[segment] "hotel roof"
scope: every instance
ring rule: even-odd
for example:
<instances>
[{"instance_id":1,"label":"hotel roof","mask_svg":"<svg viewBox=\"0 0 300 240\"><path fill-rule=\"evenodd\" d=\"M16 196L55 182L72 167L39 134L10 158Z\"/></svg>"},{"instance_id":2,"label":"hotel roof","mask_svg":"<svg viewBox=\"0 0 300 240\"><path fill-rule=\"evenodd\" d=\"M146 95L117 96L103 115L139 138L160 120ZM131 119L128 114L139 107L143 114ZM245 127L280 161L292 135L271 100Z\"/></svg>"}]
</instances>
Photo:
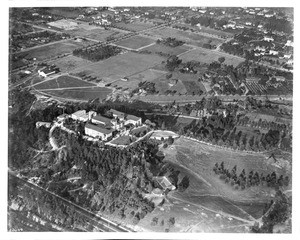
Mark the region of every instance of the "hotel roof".
<instances>
[{"instance_id":1,"label":"hotel roof","mask_svg":"<svg viewBox=\"0 0 300 240\"><path fill-rule=\"evenodd\" d=\"M102 122L107 123L105 124L110 124L112 119L110 119L100 115L97 115L92 118L92 119Z\"/></svg>"},{"instance_id":2,"label":"hotel roof","mask_svg":"<svg viewBox=\"0 0 300 240\"><path fill-rule=\"evenodd\" d=\"M113 131L112 129L108 129L100 127L98 126L100 125L96 125L88 123L85 125L85 128L88 128L101 133L105 134L109 134L113 132Z\"/></svg>"}]
</instances>

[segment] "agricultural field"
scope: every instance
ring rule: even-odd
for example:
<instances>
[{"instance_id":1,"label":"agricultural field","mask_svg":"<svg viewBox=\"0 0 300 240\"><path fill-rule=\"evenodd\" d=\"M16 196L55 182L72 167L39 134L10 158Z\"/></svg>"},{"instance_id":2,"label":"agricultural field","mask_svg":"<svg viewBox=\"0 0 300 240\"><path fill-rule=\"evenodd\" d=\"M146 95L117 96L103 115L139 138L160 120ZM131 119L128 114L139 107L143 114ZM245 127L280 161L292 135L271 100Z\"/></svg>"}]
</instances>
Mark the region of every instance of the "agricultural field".
<instances>
[{"instance_id":1,"label":"agricultural field","mask_svg":"<svg viewBox=\"0 0 300 240\"><path fill-rule=\"evenodd\" d=\"M81 80L77 78L66 75L64 75L55 79L49 80L44 81L39 84L35 85L34 88L38 90L53 89L67 88L80 87L90 87L95 86L94 84L84 81Z\"/></svg>"},{"instance_id":2,"label":"agricultural field","mask_svg":"<svg viewBox=\"0 0 300 240\"><path fill-rule=\"evenodd\" d=\"M61 16L65 18L76 18L81 14L83 14L81 13L83 12L78 9L74 8L56 7L55 8L51 8L50 7L49 12L52 14Z\"/></svg>"},{"instance_id":3,"label":"agricultural field","mask_svg":"<svg viewBox=\"0 0 300 240\"><path fill-rule=\"evenodd\" d=\"M225 54L216 51L212 51L207 49L201 48L203 49L198 48L181 55L180 57L183 61L184 62L195 60L200 62L209 64L214 61L218 61L218 58L223 57L225 57L225 61L224 63L228 65L232 65L235 67L245 60L245 59L240 57L234 56L225 55Z\"/></svg>"},{"instance_id":4,"label":"agricultural field","mask_svg":"<svg viewBox=\"0 0 300 240\"><path fill-rule=\"evenodd\" d=\"M137 20L131 23L127 23L121 22L115 24L116 26L120 28L125 29L132 31L141 31L155 26L156 25L151 22L147 21L141 21Z\"/></svg>"},{"instance_id":5,"label":"agricultural field","mask_svg":"<svg viewBox=\"0 0 300 240\"><path fill-rule=\"evenodd\" d=\"M55 97L73 100L87 101L98 98L101 100L105 99L112 91L111 89L102 87L93 87L89 88L81 88L62 90L43 90L44 93Z\"/></svg>"},{"instance_id":6,"label":"agricultural field","mask_svg":"<svg viewBox=\"0 0 300 240\"><path fill-rule=\"evenodd\" d=\"M124 89L128 88L128 89L132 90L136 88L140 82L147 81L152 81L165 75L168 72L152 69L148 69L146 70L138 73L131 76L130 77L128 80L129 81L123 81L121 80L114 82L114 86L118 87L122 87Z\"/></svg>"},{"instance_id":7,"label":"agricultural field","mask_svg":"<svg viewBox=\"0 0 300 240\"><path fill-rule=\"evenodd\" d=\"M119 41L115 43L117 46L123 47L127 49L132 49L137 50L147 46L154 43L156 41L152 39L142 36L137 35L120 41Z\"/></svg>"},{"instance_id":8,"label":"agricultural field","mask_svg":"<svg viewBox=\"0 0 300 240\"><path fill-rule=\"evenodd\" d=\"M155 44L148 47L142 49L142 51L149 51L149 52L158 54L160 53L172 55L178 55L182 54L187 51L191 49L190 47L184 45L176 47L171 47L161 44Z\"/></svg>"},{"instance_id":9,"label":"agricultural field","mask_svg":"<svg viewBox=\"0 0 300 240\"><path fill-rule=\"evenodd\" d=\"M173 92L176 94L174 95L183 94L187 94L187 91L184 84L183 85L183 81L179 80L178 80L176 84L174 85L169 84L170 80L168 80L164 78L160 78L153 81L154 83L155 81L155 88L159 93L160 94L167 94L167 92L168 90Z\"/></svg>"},{"instance_id":10,"label":"agricultural field","mask_svg":"<svg viewBox=\"0 0 300 240\"><path fill-rule=\"evenodd\" d=\"M31 59L36 58L37 61L42 61L60 55L64 54L69 53L78 48L89 45L91 41L84 41L66 40L68 41L64 41L58 42L44 46L39 47L31 50L25 51L21 53L14 54L14 56L23 58L27 59Z\"/></svg>"},{"instance_id":11,"label":"agricultural field","mask_svg":"<svg viewBox=\"0 0 300 240\"><path fill-rule=\"evenodd\" d=\"M156 29L148 31L147 33L154 36L166 38L168 37L172 37L182 41L184 41L189 44L201 47L205 44L209 43L209 44L217 46L218 45L224 42L224 40L219 39L210 37L195 33L183 31L168 27L157 29Z\"/></svg>"},{"instance_id":12,"label":"agricultural field","mask_svg":"<svg viewBox=\"0 0 300 240\"><path fill-rule=\"evenodd\" d=\"M148 55L140 54L129 52L122 54L109 58L105 60L94 63L88 66L80 67L74 70L73 73L83 73L103 79L106 83L110 83L119 80L124 77L128 77L130 79L131 76L137 73L142 72L150 68L164 60L162 57L154 55Z\"/></svg>"},{"instance_id":13,"label":"agricultural field","mask_svg":"<svg viewBox=\"0 0 300 240\"><path fill-rule=\"evenodd\" d=\"M67 19L62 19L60 20L48 23L49 26L54 27L60 29L67 30L76 29L78 27L78 23L75 21Z\"/></svg>"},{"instance_id":14,"label":"agricultural field","mask_svg":"<svg viewBox=\"0 0 300 240\"><path fill-rule=\"evenodd\" d=\"M107 30L101 27L93 25L89 25L86 23L80 23L76 29L68 30L70 31L64 31L67 33L74 36L78 36L96 40L104 42L113 38L118 38L125 34L124 33L113 30L107 29Z\"/></svg>"},{"instance_id":15,"label":"agricultural field","mask_svg":"<svg viewBox=\"0 0 300 240\"><path fill-rule=\"evenodd\" d=\"M209 34L218 37L224 38L228 38L233 37L234 34L227 32L214 29L202 26L200 27L196 26L192 26L189 24L188 24L177 23L172 26L176 26L181 27L192 29L195 31L206 34Z\"/></svg>"},{"instance_id":16,"label":"agricultural field","mask_svg":"<svg viewBox=\"0 0 300 240\"><path fill-rule=\"evenodd\" d=\"M69 72L76 68L91 64L92 62L88 60L72 55L69 55L67 56L53 60L48 62L49 64L53 64L59 67L60 71L63 72Z\"/></svg>"}]
</instances>

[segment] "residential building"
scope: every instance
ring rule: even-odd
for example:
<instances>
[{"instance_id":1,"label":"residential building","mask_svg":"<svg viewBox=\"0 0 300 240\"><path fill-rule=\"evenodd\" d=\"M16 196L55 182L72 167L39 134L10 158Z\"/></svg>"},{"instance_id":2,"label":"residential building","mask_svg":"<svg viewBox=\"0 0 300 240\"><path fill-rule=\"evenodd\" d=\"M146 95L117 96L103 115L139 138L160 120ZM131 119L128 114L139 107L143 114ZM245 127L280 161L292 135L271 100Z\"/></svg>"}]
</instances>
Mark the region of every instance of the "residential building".
<instances>
[{"instance_id":1,"label":"residential building","mask_svg":"<svg viewBox=\"0 0 300 240\"><path fill-rule=\"evenodd\" d=\"M159 185L165 190L169 189L170 190L175 190L176 188L170 181L166 176L162 176L164 177L157 177L156 179Z\"/></svg>"},{"instance_id":2,"label":"residential building","mask_svg":"<svg viewBox=\"0 0 300 240\"><path fill-rule=\"evenodd\" d=\"M45 78L58 72L57 70L50 67L50 69L48 66L47 68L39 69L38 72L39 75Z\"/></svg>"},{"instance_id":3,"label":"residential building","mask_svg":"<svg viewBox=\"0 0 300 240\"><path fill-rule=\"evenodd\" d=\"M111 120L113 119L110 119L101 115L97 115L91 118L92 123L97 124L101 124L105 126L109 126L110 128L111 124Z\"/></svg>"},{"instance_id":4,"label":"residential building","mask_svg":"<svg viewBox=\"0 0 300 240\"><path fill-rule=\"evenodd\" d=\"M38 128L42 126L47 127L45 128L50 128L51 126L51 122L43 122L39 121L37 122L36 123L36 128Z\"/></svg>"},{"instance_id":5,"label":"residential building","mask_svg":"<svg viewBox=\"0 0 300 240\"><path fill-rule=\"evenodd\" d=\"M266 36L264 37L264 41L271 42L275 40L271 37L267 36Z\"/></svg>"},{"instance_id":6,"label":"residential building","mask_svg":"<svg viewBox=\"0 0 300 240\"><path fill-rule=\"evenodd\" d=\"M126 119L125 120L125 125L130 124L137 125L141 125L142 123L142 119L139 117L137 117L133 115L127 115Z\"/></svg>"},{"instance_id":7,"label":"residential building","mask_svg":"<svg viewBox=\"0 0 300 240\"><path fill-rule=\"evenodd\" d=\"M110 137L112 137L112 132L115 130L111 129L107 129L99 126L100 125L96 125L88 123L85 126L85 134L92 137L96 138L100 138L100 139L105 141Z\"/></svg>"},{"instance_id":8,"label":"residential building","mask_svg":"<svg viewBox=\"0 0 300 240\"><path fill-rule=\"evenodd\" d=\"M109 112L112 113L112 114L114 118L118 118L120 120L124 120L125 114L122 112L118 111L114 109L110 109Z\"/></svg>"},{"instance_id":9,"label":"residential building","mask_svg":"<svg viewBox=\"0 0 300 240\"><path fill-rule=\"evenodd\" d=\"M59 115L57 118L58 122L64 121L68 116L68 115L64 113L64 114Z\"/></svg>"},{"instance_id":10,"label":"residential building","mask_svg":"<svg viewBox=\"0 0 300 240\"><path fill-rule=\"evenodd\" d=\"M75 120L86 122L88 120L88 116L86 112L86 110L80 110L78 111L77 111L71 114L71 117L74 121Z\"/></svg>"}]
</instances>

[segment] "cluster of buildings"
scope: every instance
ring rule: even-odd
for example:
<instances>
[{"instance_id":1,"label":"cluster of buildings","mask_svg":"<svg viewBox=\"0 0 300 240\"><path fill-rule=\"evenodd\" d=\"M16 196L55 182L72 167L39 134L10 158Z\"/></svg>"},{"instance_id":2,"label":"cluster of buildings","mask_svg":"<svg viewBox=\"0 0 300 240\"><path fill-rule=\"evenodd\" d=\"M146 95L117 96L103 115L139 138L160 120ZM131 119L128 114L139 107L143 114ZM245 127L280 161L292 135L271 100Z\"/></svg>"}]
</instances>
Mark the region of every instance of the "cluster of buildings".
<instances>
[{"instance_id":1,"label":"cluster of buildings","mask_svg":"<svg viewBox=\"0 0 300 240\"><path fill-rule=\"evenodd\" d=\"M142 119L133 115L128 114L112 109L107 112L107 115L111 115L113 117L111 118L98 114L94 111L85 112L87 110L80 110L73 113L69 116L74 120L86 123L85 126L85 133L86 135L94 138L98 138L105 141L112 137L113 132L117 130L121 132L125 130L127 125L140 126L142 123ZM59 115L58 120L61 119Z\"/></svg>"},{"instance_id":2,"label":"cluster of buildings","mask_svg":"<svg viewBox=\"0 0 300 240\"><path fill-rule=\"evenodd\" d=\"M55 66L51 65L53 66L47 66L40 69L38 71L39 76L41 76L45 78L51 75L55 74L59 72L59 69Z\"/></svg>"}]
</instances>

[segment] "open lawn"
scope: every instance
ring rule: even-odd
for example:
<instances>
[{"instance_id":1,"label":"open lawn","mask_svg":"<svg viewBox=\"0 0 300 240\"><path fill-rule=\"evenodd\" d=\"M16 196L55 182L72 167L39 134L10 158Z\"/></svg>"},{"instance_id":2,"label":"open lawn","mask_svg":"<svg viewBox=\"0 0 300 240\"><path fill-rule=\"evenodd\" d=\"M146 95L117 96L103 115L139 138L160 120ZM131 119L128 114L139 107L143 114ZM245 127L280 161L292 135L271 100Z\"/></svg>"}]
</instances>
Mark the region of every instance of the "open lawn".
<instances>
[{"instance_id":1,"label":"open lawn","mask_svg":"<svg viewBox=\"0 0 300 240\"><path fill-rule=\"evenodd\" d=\"M65 18L77 18L81 13L82 15L82 11L79 10L75 8L58 7L54 7L56 8L50 8L49 11L50 12L53 14L61 16Z\"/></svg>"},{"instance_id":2,"label":"open lawn","mask_svg":"<svg viewBox=\"0 0 300 240\"><path fill-rule=\"evenodd\" d=\"M162 57L153 55L149 56L149 55L140 54L128 52L127 53L115 56L105 60L94 63L88 66L80 67L74 70L74 73L84 72L88 75L94 76L103 79L106 83L110 83L119 80L124 77L128 77L130 79L131 76L140 72L142 72L152 67L156 64L160 63L163 59Z\"/></svg>"},{"instance_id":3,"label":"open lawn","mask_svg":"<svg viewBox=\"0 0 300 240\"><path fill-rule=\"evenodd\" d=\"M155 44L148 47L142 49L142 51L150 51L152 53L160 53L174 55L178 55L183 53L189 50L190 49L189 47L184 45L176 47L171 47L161 44Z\"/></svg>"},{"instance_id":4,"label":"open lawn","mask_svg":"<svg viewBox=\"0 0 300 240\"><path fill-rule=\"evenodd\" d=\"M60 20L48 23L49 26L65 30L69 30L74 29L78 27L78 23L75 21L67 19L62 19Z\"/></svg>"},{"instance_id":5,"label":"open lawn","mask_svg":"<svg viewBox=\"0 0 300 240\"><path fill-rule=\"evenodd\" d=\"M121 47L128 48L128 49L132 49L136 50L149 45L155 42L155 40L142 36L137 35L130 38L125 39L117 42L115 44Z\"/></svg>"},{"instance_id":6,"label":"open lawn","mask_svg":"<svg viewBox=\"0 0 300 240\"><path fill-rule=\"evenodd\" d=\"M165 94L167 90L173 91L177 91L175 93L177 96L179 93L182 94L186 94L187 92L185 87L182 81L180 80L174 85L170 85L170 80L167 79L163 77L156 79L151 82L155 82L155 88L159 93L160 94Z\"/></svg>"},{"instance_id":7,"label":"open lawn","mask_svg":"<svg viewBox=\"0 0 300 240\"><path fill-rule=\"evenodd\" d=\"M148 21L147 22L138 20L135 21L131 23L127 23L121 22L115 24L117 27L127 29L131 31L139 31L147 29L152 27L155 26L154 24Z\"/></svg>"},{"instance_id":8,"label":"open lawn","mask_svg":"<svg viewBox=\"0 0 300 240\"><path fill-rule=\"evenodd\" d=\"M84 65L88 65L92 63L91 61L72 55L69 55L67 56L53 60L54 61L49 62L49 64L53 64L59 67L60 71L63 72L70 72L70 71L79 67L81 67Z\"/></svg>"},{"instance_id":9,"label":"open lawn","mask_svg":"<svg viewBox=\"0 0 300 240\"><path fill-rule=\"evenodd\" d=\"M217 30L210 28L202 26L200 27L196 26L192 26L189 24L188 24L177 23L173 25L175 26L184 27L190 28L188 29L193 29L198 32L206 34L210 34L217 37L229 38L233 36L234 34L228 32Z\"/></svg>"},{"instance_id":10,"label":"open lawn","mask_svg":"<svg viewBox=\"0 0 300 240\"><path fill-rule=\"evenodd\" d=\"M15 54L18 55L16 56L22 55L23 58L29 59L36 58L38 62L39 61L42 61L46 59L55 57L55 56L64 54L72 52L74 50L83 46L86 46L90 44L90 41L82 41L68 40L66 41L62 41L47 45L48 46L43 46L30 50Z\"/></svg>"},{"instance_id":11,"label":"open lawn","mask_svg":"<svg viewBox=\"0 0 300 240\"><path fill-rule=\"evenodd\" d=\"M131 143L130 138L130 136L122 135L124 136L121 136L111 141L112 144L121 145L129 145Z\"/></svg>"},{"instance_id":12,"label":"open lawn","mask_svg":"<svg viewBox=\"0 0 300 240\"><path fill-rule=\"evenodd\" d=\"M224 161L224 166L229 169L232 169L234 165L237 165L237 172L240 173L244 168L247 174L252 170L266 175L275 171L278 177L280 174L287 175L291 175L291 168L282 168L274 164L274 160L268 159L269 155L259 154L251 154L243 152L233 152L229 150L218 148L190 140L181 137L173 142L173 144L167 148L161 148L165 155L164 161L172 167L179 170L182 175L188 175L190 179L190 183L188 189L184 192L175 191L169 194L169 198L181 202L211 210L224 216L231 216L246 222L253 221L261 216L265 201L270 200L271 194L275 193L275 189L259 186L248 188L242 191L236 190L231 186L218 178L212 170L215 163ZM274 154L282 161L291 161L291 155L281 155L279 151Z\"/></svg>"},{"instance_id":13,"label":"open lawn","mask_svg":"<svg viewBox=\"0 0 300 240\"><path fill-rule=\"evenodd\" d=\"M124 33L119 32L114 30L107 30L101 27L93 25L89 25L86 23L80 23L77 28L66 32L67 33L71 35L89 38L92 39L99 41L106 41L111 39L112 38L117 38L124 34Z\"/></svg>"},{"instance_id":14,"label":"open lawn","mask_svg":"<svg viewBox=\"0 0 300 240\"><path fill-rule=\"evenodd\" d=\"M52 96L55 96L60 98L79 100L86 101L98 98L101 100L105 99L112 91L111 89L100 87L93 87L89 88L85 88L79 89L81 88L62 90L48 90L50 91L44 90L43 92Z\"/></svg>"},{"instance_id":15,"label":"open lawn","mask_svg":"<svg viewBox=\"0 0 300 240\"><path fill-rule=\"evenodd\" d=\"M218 58L223 57L225 57L225 61L224 63L228 65L232 65L235 67L239 64L244 61L244 59L240 57L226 55L222 53L215 51L214 51L207 49L202 48L198 48L183 54L180 57L183 61L184 62L195 60L200 62L209 64L214 61L218 61Z\"/></svg>"},{"instance_id":16,"label":"open lawn","mask_svg":"<svg viewBox=\"0 0 300 240\"><path fill-rule=\"evenodd\" d=\"M167 72L152 69L148 69L146 70L138 73L129 77L128 81L123 81L121 80L114 82L113 86L120 87L124 88L123 89L127 88L132 90L136 88L137 88L139 83L145 81L152 81L156 79L164 76Z\"/></svg>"},{"instance_id":17,"label":"open lawn","mask_svg":"<svg viewBox=\"0 0 300 240\"><path fill-rule=\"evenodd\" d=\"M47 81L47 80L41 83L34 86L35 88L39 90L46 89L66 88L78 87L82 87L95 86L94 84L84 81L81 80L77 78L66 75L58 77L58 78Z\"/></svg>"},{"instance_id":18,"label":"open lawn","mask_svg":"<svg viewBox=\"0 0 300 240\"><path fill-rule=\"evenodd\" d=\"M279 166L275 164L273 159L269 159L270 153L265 155L260 153L252 154L241 152L237 152L216 147L189 140L182 137L175 141L172 147L166 150L164 150L166 154L166 160L179 165L192 173L192 174L203 180L203 187L200 189L191 187L190 191L198 194L212 194L224 197L229 200L246 202L251 200L252 201L263 201L269 198L270 194L274 189L258 186L260 187L252 187L242 191L233 189L229 184L225 184L212 170L215 163L224 161L224 166L229 169L232 169L237 164L237 172L240 173L244 168L247 174L252 170L266 175L275 171L278 176L282 174L287 175L291 175L291 167L287 165L285 168ZM279 160L277 161L291 161L291 155L281 155L278 151L274 154Z\"/></svg>"},{"instance_id":19,"label":"open lawn","mask_svg":"<svg viewBox=\"0 0 300 240\"><path fill-rule=\"evenodd\" d=\"M170 135L173 138L177 138L179 135L174 132L171 131L157 130L151 135L150 139L151 138L160 138L164 137L162 138L167 139Z\"/></svg>"},{"instance_id":20,"label":"open lawn","mask_svg":"<svg viewBox=\"0 0 300 240\"><path fill-rule=\"evenodd\" d=\"M154 29L147 32L154 36L166 38L169 37L173 37L179 40L185 41L185 42L190 44L193 45L201 47L203 46L203 44L209 43L212 45L216 45L216 46L224 42L224 40L222 40L215 38L210 37L195 33L183 31L168 27L164 27L166 28Z\"/></svg>"}]
</instances>

